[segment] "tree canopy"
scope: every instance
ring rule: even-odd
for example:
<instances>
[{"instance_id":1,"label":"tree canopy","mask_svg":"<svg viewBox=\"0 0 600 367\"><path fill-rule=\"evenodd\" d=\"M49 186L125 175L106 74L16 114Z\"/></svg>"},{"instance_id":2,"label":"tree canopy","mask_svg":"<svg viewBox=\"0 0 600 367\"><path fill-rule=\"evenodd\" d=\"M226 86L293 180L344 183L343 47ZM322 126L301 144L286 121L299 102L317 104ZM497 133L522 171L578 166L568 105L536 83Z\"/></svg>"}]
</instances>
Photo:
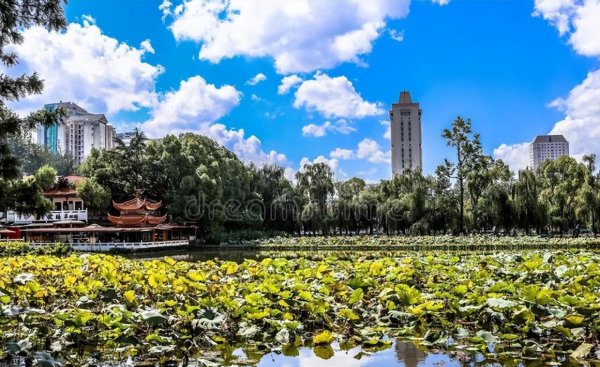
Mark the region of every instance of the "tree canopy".
<instances>
[{"instance_id":1,"label":"tree canopy","mask_svg":"<svg viewBox=\"0 0 600 367\"><path fill-rule=\"evenodd\" d=\"M30 95L42 93L43 87L43 82L36 73L29 75L10 76L6 74L0 74L0 210L14 209L26 214L43 213L48 210L48 203L41 199L40 187L34 179L26 180L20 180L20 161L11 148L11 141L27 134L31 129L40 124L50 125L62 117L62 111L49 112L44 110L35 112L23 117L10 110L6 103L18 101ZM18 58L16 54L7 50L7 46L11 44L19 44L23 42L23 30L28 27L37 25L45 27L50 30L57 30L64 29L66 25L62 7L62 0L30 0L24 1L8 0L0 2L0 61L6 70L18 64Z\"/></svg>"}]
</instances>

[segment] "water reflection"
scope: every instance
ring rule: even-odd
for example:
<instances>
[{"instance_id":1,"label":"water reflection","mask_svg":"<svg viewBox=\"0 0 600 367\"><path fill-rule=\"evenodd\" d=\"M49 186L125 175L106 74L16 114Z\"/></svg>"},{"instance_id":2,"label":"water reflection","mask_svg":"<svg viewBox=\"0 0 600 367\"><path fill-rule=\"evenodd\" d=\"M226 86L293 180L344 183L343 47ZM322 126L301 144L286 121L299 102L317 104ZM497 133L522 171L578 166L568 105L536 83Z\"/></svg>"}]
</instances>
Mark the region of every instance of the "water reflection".
<instances>
[{"instance_id":1,"label":"water reflection","mask_svg":"<svg viewBox=\"0 0 600 367\"><path fill-rule=\"evenodd\" d=\"M373 367L396 366L414 367L429 366L441 366L448 367L461 366L462 363L446 354L438 353L429 353L421 349L412 342L408 342L396 341L392 347L385 350L372 353L365 352L359 347L348 350L341 350L338 344L332 345L333 353L329 358L323 360L324 353L315 353L315 351L309 348L300 348L298 356L286 356L274 353L266 355L262 358L258 365L260 367L273 367L277 366L286 367L321 367L325 366L342 367ZM325 353L325 357L330 356Z\"/></svg>"},{"instance_id":2,"label":"water reflection","mask_svg":"<svg viewBox=\"0 0 600 367\"><path fill-rule=\"evenodd\" d=\"M419 363L424 361L427 354L416 346L414 343L408 342L397 342L395 345L396 355L399 362L403 362L406 367L416 367Z\"/></svg>"}]
</instances>

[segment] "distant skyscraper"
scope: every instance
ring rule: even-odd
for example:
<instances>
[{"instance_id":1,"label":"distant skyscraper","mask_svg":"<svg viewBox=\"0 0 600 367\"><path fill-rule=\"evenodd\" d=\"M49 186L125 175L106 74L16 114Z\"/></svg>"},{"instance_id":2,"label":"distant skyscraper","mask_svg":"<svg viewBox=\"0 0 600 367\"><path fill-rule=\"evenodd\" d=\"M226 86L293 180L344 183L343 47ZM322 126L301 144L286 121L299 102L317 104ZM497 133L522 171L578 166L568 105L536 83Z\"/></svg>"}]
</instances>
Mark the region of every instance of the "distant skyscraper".
<instances>
[{"instance_id":1,"label":"distant skyscraper","mask_svg":"<svg viewBox=\"0 0 600 367\"><path fill-rule=\"evenodd\" d=\"M569 156L569 144L563 135L543 135L541 136L537 136L534 141L530 145L530 149L529 154L530 164L533 169L537 169L542 163L548 160L555 160L562 156Z\"/></svg>"},{"instance_id":2,"label":"distant skyscraper","mask_svg":"<svg viewBox=\"0 0 600 367\"><path fill-rule=\"evenodd\" d=\"M70 102L60 102L44 105L45 110L52 111L62 107L66 112L66 117L62 123L58 123L48 126L38 126L33 138L36 143L45 146L53 153L67 153L72 155L77 165L82 163L89 155L93 148L101 150L114 148L115 128L109 124L106 118L103 114L93 114L88 112L74 103Z\"/></svg>"},{"instance_id":3,"label":"distant skyscraper","mask_svg":"<svg viewBox=\"0 0 600 367\"><path fill-rule=\"evenodd\" d=\"M408 170L422 169L421 116L421 110L418 103L413 103L409 91L402 91L400 95L398 103L394 103L390 111L391 129L391 142L392 152L391 156L392 164L392 171L393 175L399 175Z\"/></svg>"}]
</instances>

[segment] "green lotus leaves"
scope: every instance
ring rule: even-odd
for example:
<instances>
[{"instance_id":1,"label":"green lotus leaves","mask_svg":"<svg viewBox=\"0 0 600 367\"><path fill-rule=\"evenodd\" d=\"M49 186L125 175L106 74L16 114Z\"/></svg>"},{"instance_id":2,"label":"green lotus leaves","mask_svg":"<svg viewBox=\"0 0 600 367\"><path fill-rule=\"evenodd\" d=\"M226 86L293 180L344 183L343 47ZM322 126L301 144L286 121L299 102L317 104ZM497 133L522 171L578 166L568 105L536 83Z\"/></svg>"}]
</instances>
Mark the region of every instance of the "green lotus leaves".
<instances>
[{"instance_id":1,"label":"green lotus leaves","mask_svg":"<svg viewBox=\"0 0 600 367\"><path fill-rule=\"evenodd\" d=\"M148 310L140 312L142 319L146 322L151 325L158 325L162 323L168 319L157 310L153 309L150 310Z\"/></svg>"},{"instance_id":2,"label":"green lotus leaves","mask_svg":"<svg viewBox=\"0 0 600 367\"><path fill-rule=\"evenodd\" d=\"M26 356L40 365L52 366L110 362L138 361L155 358L161 361L193 358L201 365L236 364L235 349L242 347L246 356L245 364L255 364L269 352L297 355L299 347L310 346L319 358L331 358L334 346L361 346L364 353L386 348L393 338L409 339L422 345L459 352L478 351L486 357L529 358L569 356L576 361L592 361L600 352L597 342L600 331L600 253L570 250L484 253L427 252L398 254L391 257L355 253L344 257L319 254L317 258L247 260L238 264L224 261L185 262L169 258L141 261L106 255L75 255L61 256L34 254L0 257L0 343L3 356Z\"/></svg>"},{"instance_id":3,"label":"green lotus leaves","mask_svg":"<svg viewBox=\"0 0 600 367\"><path fill-rule=\"evenodd\" d=\"M331 332L327 330L324 330L314 335L312 340L314 345L325 344L330 344L334 339L334 338Z\"/></svg>"}]
</instances>

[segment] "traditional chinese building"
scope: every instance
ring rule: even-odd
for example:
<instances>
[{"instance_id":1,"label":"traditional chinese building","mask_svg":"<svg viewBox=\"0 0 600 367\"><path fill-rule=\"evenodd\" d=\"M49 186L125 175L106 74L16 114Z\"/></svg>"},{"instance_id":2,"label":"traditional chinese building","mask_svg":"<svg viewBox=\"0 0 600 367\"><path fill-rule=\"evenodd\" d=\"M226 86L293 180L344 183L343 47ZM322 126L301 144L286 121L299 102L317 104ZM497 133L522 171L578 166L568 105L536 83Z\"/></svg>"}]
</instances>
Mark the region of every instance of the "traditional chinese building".
<instances>
[{"instance_id":1,"label":"traditional chinese building","mask_svg":"<svg viewBox=\"0 0 600 367\"><path fill-rule=\"evenodd\" d=\"M49 243L61 242L70 245L73 250L84 251L100 252L111 251L142 251L161 248L171 248L188 246L191 242L196 240L196 227L192 226L173 224L165 224L167 214L160 215L162 201L152 202L141 196L139 191L135 198L121 203L112 202L113 208L120 213L116 215L108 214L108 219L115 227L106 227L96 224L89 225L85 227L59 227L47 224L51 227L31 228L24 228L19 231L24 237L25 241L35 244L42 245Z\"/></svg>"},{"instance_id":2,"label":"traditional chinese building","mask_svg":"<svg viewBox=\"0 0 600 367\"><path fill-rule=\"evenodd\" d=\"M151 202L146 199L142 199L140 194L138 193L135 198L121 203L117 203L113 199L112 204L115 209L119 211L119 215L115 216L108 214L109 221L118 227L134 227L155 226L164 223L168 216L165 214L161 216L157 214L162 206L162 201L155 202Z\"/></svg>"}]
</instances>

